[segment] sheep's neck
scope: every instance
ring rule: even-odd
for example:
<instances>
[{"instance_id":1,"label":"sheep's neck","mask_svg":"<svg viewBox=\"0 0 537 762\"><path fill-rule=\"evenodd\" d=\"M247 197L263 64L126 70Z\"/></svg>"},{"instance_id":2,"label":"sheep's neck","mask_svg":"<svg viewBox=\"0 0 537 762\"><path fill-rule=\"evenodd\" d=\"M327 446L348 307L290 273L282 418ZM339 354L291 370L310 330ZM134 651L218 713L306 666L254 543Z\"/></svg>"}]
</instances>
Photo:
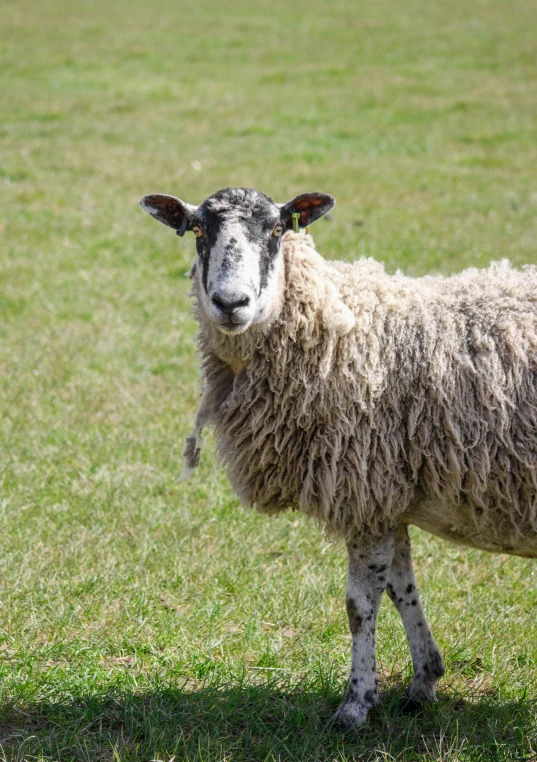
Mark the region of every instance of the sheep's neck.
<instances>
[{"instance_id":1,"label":"sheep's neck","mask_svg":"<svg viewBox=\"0 0 537 762\"><path fill-rule=\"evenodd\" d=\"M264 341L269 329L273 326L274 320L269 325L253 326L244 333L237 336L229 336L218 330L206 316L200 314L198 318L200 326L199 341L201 352L203 357L215 356L229 366L235 375L245 369L250 363L254 355L260 348Z\"/></svg>"}]
</instances>

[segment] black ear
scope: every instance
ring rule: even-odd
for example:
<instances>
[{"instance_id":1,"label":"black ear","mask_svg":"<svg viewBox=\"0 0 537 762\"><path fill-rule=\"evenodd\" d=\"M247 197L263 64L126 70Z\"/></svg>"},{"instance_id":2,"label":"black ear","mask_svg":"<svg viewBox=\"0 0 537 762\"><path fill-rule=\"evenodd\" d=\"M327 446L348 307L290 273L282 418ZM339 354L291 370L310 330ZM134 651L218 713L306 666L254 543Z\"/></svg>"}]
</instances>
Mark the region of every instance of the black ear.
<instances>
[{"instance_id":1,"label":"black ear","mask_svg":"<svg viewBox=\"0 0 537 762\"><path fill-rule=\"evenodd\" d=\"M329 194L314 192L301 194L281 207L281 220L288 230L293 228L293 222L292 213L299 213L300 215L298 222L300 228L306 227L321 217L332 209L335 204L335 199Z\"/></svg>"},{"instance_id":2,"label":"black ear","mask_svg":"<svg viewBox=\"0 0 537 762\"><path fill-rule=\"evenodd\" d=\"M139 202L143 210L150 214L164 224L176 230L178 235L182 236L188 230L191 219L197 208L173 196L158 194L152 194L144 197Z\"/></svg>"}]
</instances>

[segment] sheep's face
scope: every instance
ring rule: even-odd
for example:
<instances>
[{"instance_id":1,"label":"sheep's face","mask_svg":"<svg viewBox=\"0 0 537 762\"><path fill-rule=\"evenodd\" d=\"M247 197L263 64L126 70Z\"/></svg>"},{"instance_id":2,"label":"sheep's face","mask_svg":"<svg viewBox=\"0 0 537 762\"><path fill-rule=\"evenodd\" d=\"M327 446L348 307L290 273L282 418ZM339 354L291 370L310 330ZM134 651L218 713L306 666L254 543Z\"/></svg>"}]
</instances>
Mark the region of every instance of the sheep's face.
<instances>
[{"instance_id":1,"label":"sheep's face","mask_svg":"<svg viewBox=\"0 0 537 762\"><path fill-rule=\"evenodd\" d=\"M143 209L181 235L188 230L195 234L197 251L196 276L199 280L200 303L206 314L219 330L232 336L242 333L252 325L263 322L271 313L277 300L282 266L281 243L283 233L293 228L293 212L299 227L307 226L331 209L336 201L328 194L310 193L297 197L287 204L279 205L263 194L251 189L223 189L209 197L197 208L171 196L153 195L144 197L140 202Z\"/></svg>"}]
</instances>

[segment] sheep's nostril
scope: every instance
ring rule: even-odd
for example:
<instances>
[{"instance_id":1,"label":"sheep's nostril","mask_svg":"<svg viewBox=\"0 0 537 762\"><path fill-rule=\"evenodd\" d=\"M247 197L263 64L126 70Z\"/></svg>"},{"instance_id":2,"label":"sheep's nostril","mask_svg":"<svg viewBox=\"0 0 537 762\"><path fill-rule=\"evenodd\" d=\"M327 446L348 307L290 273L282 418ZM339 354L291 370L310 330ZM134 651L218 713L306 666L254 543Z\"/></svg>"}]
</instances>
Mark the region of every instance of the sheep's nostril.
<instances>
[{"instance_id":1,"label":"sheep's nostril","mask_svg":"<svg viewBox=\"0 0 537 762\"><path fill-rule=\"evenodd\" d=\"M215 295L212 296L212 301L215 306L223 311L224 311L228 308L227 307L226 303L224 302L219 298Z\"/></svg>"},{"instance_id":2,"label":"sheep's nostril","mask_svg":"<svg viewBox=\"0 0 537 762\"><path fill-rule=\"evenodd\" d=\"M250 303L250 296L244 296L239 299L229 300L225 300L216 294L211 297L211 300L216 307L225 314L230 314L234 311L240 308L247 307Z\"/></svg>"}]
</instances>

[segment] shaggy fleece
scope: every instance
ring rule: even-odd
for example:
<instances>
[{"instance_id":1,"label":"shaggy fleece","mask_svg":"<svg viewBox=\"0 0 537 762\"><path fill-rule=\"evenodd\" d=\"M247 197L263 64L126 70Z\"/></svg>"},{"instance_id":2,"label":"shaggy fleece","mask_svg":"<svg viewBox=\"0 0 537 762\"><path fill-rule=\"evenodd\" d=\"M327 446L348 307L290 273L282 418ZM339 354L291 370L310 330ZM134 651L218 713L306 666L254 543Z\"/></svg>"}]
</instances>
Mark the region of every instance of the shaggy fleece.
<instances>
[{"instance_id":1,"label":"shaggy fleece","mask_svg":"<svg viewBox=\"0 0 537 762\"><path fill-rule=\"evenodd\" d=\"M197 466L202 427L214 426L220 458L241 501L267 514L295 508L310 516L331 533L347 537L362 534L381 535L390 530L413 505L425 500L465 505L476 525L508 526L517 532L537 531L537 267L528 266L518 272L504 260L484 270L470 269L451 277L431 276L420 278L386 274L382 265L368 258L350 264L326 261L317 253L310 235L287 233L282 242L285 271L280 300L270 320L235 337L224 336L209 322L199 305L194 307L199 326L203 395L194 431L185 448L186 467ZM201 285L193 268L194 301Z\"/></svg>"}]
</instances>

